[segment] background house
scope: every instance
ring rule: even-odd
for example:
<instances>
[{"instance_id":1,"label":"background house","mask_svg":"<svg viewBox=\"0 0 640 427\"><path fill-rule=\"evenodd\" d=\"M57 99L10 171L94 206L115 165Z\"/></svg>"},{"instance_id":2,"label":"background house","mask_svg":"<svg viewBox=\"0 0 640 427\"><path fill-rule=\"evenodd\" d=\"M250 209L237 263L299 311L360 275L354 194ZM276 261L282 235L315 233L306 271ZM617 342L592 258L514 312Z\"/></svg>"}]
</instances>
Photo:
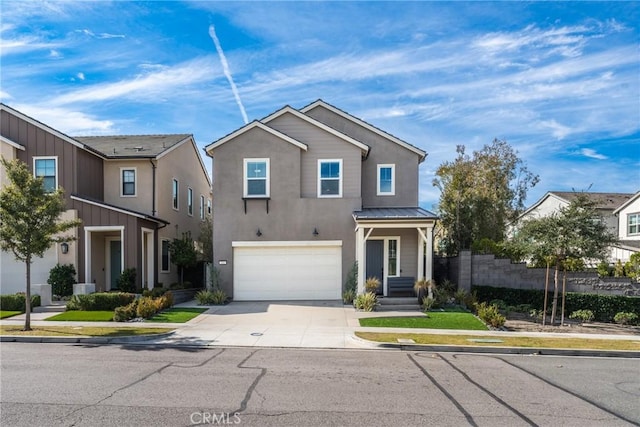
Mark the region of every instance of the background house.
<instances>
[{"instance_id":1,"label":"background house","mask_svg":"<svg viewBox=\"0 0 640 427\"><path fill-rule=\"evenodd\" d=\"M417 277L431 278L432 233L436 215L418 207L418 168L426 156L425 152L320 100L299 110L286 106L260 121L255 121L222 138L206 147L207 154L213 158L214 230L213 235L214 263L219 270L223 289L237 300L318 299L340 299L345 279L354 262L358 261L360 291L366 277L375 276L381 280L379 294L390 295L395 281L403 277L411 282Z\"/></svg>"},{"instance_id":2,"label":"background house","mask_svg":"<svg viewBox=\"0 0 640 427\"><path fill-rule=\"evenodd\" d=\"M620 243L612 247L610 253L610 261L615 263L619 260L623 263L629 260L630 253L640 250L640 231L633 227L632 221L637 221L640 216L640 203L638 193L615 193L585 192L587 196L596 203L596 209L600 213L611 232L620 239ZM568 206L578 193L574 192L566 192L550 191L525 211L517 221L520 222L528 219L546 216L558 211L562 208Z\"/></svg>"},{"instance_id":3,"label":"background house","mask_svg":"<svg viewBox=\"0 0 640 427\"><path fill-rule=\"evenodd\" d=\"M64 217L80 219L83 224L70 232L77 240L70 243L68 252L63 254L60 245L53 246L44 257L33 262L32 283L46 283L50 269L57 263L75 265L80 283L95 283L97 290L108 290L114 288L119 275L124 268L137 268L137 287L152 287L159 281L167 285L177 280L177 273L167 253L167 241L189 230L197 238L201 222L207 218L211 201L209 178L192 135L178 135L83 137L70 137L4 104L0 104L2 155L8 159L19 159L31 167L35 175L45 177L45 186L64 188L67 208ZM2 293L12 293L24 289L24 266L14 260L12 254L0 252L0 288ZM6 181L4 171L0 171L3 186Z\"/></svg>"}]
</instances>

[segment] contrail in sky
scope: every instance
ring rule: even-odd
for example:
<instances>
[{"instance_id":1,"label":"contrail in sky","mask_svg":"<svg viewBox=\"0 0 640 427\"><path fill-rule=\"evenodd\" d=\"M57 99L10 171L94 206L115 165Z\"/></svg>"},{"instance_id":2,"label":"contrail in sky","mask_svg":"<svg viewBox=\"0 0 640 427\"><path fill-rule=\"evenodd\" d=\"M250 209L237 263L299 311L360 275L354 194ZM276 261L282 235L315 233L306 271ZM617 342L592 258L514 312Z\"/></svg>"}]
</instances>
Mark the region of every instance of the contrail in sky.
<instances>
[{"instance_id":1,"label":"contrail in sky","mask_svg":"<svg viewBox=\"0 0 640 427\"><path fill-rule=\"evenodd\" d=\"M235 84L227 61L218 38L216 35L214 25L209 25L209 34L213 41L220 58L224 73L231 86L231 88L243 118L245 124L249 123L248 122L248 118L240 97L238 90Z\"/></svg>"}]
</instances>

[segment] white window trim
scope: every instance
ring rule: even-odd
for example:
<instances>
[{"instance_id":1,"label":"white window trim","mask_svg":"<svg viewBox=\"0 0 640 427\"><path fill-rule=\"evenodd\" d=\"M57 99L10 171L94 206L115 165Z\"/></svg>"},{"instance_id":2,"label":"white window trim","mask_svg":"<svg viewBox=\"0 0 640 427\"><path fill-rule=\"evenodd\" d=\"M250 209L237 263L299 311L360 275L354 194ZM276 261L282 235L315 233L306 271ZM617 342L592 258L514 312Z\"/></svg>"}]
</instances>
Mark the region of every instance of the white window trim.
<instances>
[{"instance_id":1,"label":"white window trim","mask_svg":"<svg viewBox=\"0 0 640 427\"><path fill-rule=\"evenodd\" d=\"M342 198L343 192L343 175L344 177L343 160L341 159L318 159L317 168L317 198ZM321 167L323 163L335 163L336 161L339 165L339 169L340 171L338 181L339 182L338 193L337 195L322 195L322 190L321 186L322 182L321 173Z\"/></svg>"},{"instance_id":2,"label":"white window trim","mask_svg":"<svg viewBox=\"0 0 640 427\"><path fill-rule=\"evenodd\" d=\"M193 190L191 187L187 187L187 213L189 216L193 216L194 208Z\"/></svg>"},{"instance_id":3,"label":"white window trim","mask_svg":"<svg viewBox=\"0 0 640 427\"><path fill-rule=\"evenodd\" d=\"M175 178L172 178L171 187L172 198L171 196L172 204L172 208L178 212L180 204L179 199L179 180ZM174 205L173 201L174 197L173 198L174 181L176 184L176 195L175 199L176 201Z\"/></svg>"},{"instance_id":4,"label":"white window trim","mask_svg":"<svg viewBox=\"0 0 640 427\"><path fill-rule=\"evenodd\" d=\"M395 195L395 164L377 164L377 196L391 196ZM381 168L391 168L391 189L389 192L385 192L381 191Z\"/></svg>"},{"instance_id":5,"label":"white window trim","mask_svg":"<svg viewBox=\"0 0 640 427\"><path fill-rule=\"evenodd\" d=\"M59 179L58 175L59 165L58 156L34 156L33 159L33 170L32 172L34 177L37 177L36 172L36 161L39 160L51 160L51 159L55 160L55 189L57 190L59 187Z\"/></svg>"},{"instance_id":6,"label":"white window trim","mask_svg":"<svg viewBox=\"0 0 640 427\"><path fill-rule=\"evenodd\" d=\"M121 167L120 170L120 197L137 197L137 186L138 180L137 167ZM123 190L124 182L123 171L130 171L128 170L133 170L134 174L134 194L132 195L125 195Z\"/></svg>"},{"instance_id":7,"label":"white window trim","mask_svg":"<svg viewBox=\"0 0 640 427\"><path fill-rule=\"evenodd\" d=\"M626 228L626 232L628 236L635 236L640 235L640 212L636 212L628 214L627 215ZM630 221L632 216L637 216L638 218L636 224L636 230L638 230L634 233L630 233L630 227L631 226Z\"/></svg>"},{"instance_id":8,"label":"white window trim","mask_svg":"<svg viewBox=\"0 0 640 427\"><path fill-rule=\"evenodd\" d=\"M243 158L243 198L270 198L270 158ZM265 162L266 166L265 189L265 195L248 195L248 185L247 168L249 162Z\"/></svg>"},{"instance_id":9,"label":"white window trim","mask_svg":"<svg viewBox=\"0 0 640 427\"><path fill-rule=\"evenodd\" d=\"M205 218L205 199L204 195L201 194L200 197L200 208L199 212L200 216L200 220L204 220Z\"/></svg>"},{"instance_id":10,"label":"white window trim","mask_svg":"<svg viewBox=\"0 0 640 427\"><path fill-rule=\"evenodd\" d=\"M171 267L171 255L169 249L168 251L168 255L167 257L168 261L167 263L168 269L164 270L162 265L162 250L163 242L167 242L168 246L171 240L169 239L163 239L165 238L161 239L160 248L160 272L165 273L170 273Z\"/></svg>"}]
</instances>

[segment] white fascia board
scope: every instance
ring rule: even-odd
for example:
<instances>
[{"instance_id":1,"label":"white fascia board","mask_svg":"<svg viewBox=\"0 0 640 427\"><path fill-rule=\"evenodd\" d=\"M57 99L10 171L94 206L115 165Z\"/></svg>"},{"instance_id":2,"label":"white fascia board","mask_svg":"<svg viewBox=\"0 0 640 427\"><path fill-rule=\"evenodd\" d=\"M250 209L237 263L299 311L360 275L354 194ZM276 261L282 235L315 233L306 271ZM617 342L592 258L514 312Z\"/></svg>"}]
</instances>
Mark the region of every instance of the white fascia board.
<instances>
[{"instance_id":1,"label":"white fascia board","mask_svg":"<svg viewBox=\"0 0 640 427\"><path fill-rule=\"evenodd\" d=\"M13 141L10 139L3 136L0 136L0 141L5 143L19 150L24 151L27 149L22 145Z\"/></svg>"},{"instance_id":2,"label":"white fascia board","mask_svg":"<svg viewBox=\"0 0 640 427\"><path fill-rule=\"evenodd\" d=\"M313 240L311 241L232 241L232 247L316 247L329 246L333 247L338 246L342 246L342 240Z\"/></svg>"},{"instance_id":3,"label":"white fascia board","mask_svg":"<svg viewBox=\"0 0 640 427\"><path fill-rule=\"evenodd\" d=\"M254 121L229 134L215 142L205 147L205 150L210 157L212 154L213 150L246 132L254 128L258 128L275 136L305 151L308 151L308 146L305 144L287 135L267 126L259 121Z\"/></svg>"},{"instance_id":4,"label":"white fascia board","mask_svg":"<svg viewBox=\"0 0 640 427\"><path fill-rule=\"evenodd\" d=\"M629 205L639 198L640 196L640 191L639 191L627 201L623 204L613 211L613 215L615 215L622 211L623 210Z\"/></svg>"},{"instance_id":5,"label":"white fascia board","mask_svg":"<svg viewBox=\"0 0 640 427\"><path fill-rule=\"evenodd\" d=\"M359 141L354 139L349 136L330 127L297 110L294 109L289 106L285 106L285 107L268 116L262 120L262 123L267 123L287 113L289 113L333 135L354 145L362 150L366 155L369 151L371 147Z\"/></svg>"},{"instance_id":6,"label":"white fascia board","mask_svg":"<svg viewBox=\"0 0 640 427\"><path fill-rule=\"evenodd\" d=\"M329 104L321 100L317 100L317 101L305 107L300 110L303 114L317 107L321 106L346 119L351 121L385 138L390 140L399 145L411 151L420 156L420 162L424 161L427 155L426 152L382 130Z\"/></svg>"}]
</instances>

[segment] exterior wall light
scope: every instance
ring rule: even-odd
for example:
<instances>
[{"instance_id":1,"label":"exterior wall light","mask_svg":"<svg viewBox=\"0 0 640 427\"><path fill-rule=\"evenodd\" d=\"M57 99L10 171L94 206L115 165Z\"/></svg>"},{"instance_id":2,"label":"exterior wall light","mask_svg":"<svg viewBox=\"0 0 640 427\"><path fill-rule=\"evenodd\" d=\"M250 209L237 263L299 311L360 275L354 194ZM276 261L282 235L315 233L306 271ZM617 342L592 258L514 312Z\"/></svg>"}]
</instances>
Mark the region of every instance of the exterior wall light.
<instances>
[{"instance_id":1,"label":"exterior wall light","mask_svg":"<svg viewBox=\"0 0 640 427\"><path fill-rule=\"evenodd\" d=\"M261 237L262 235L262 233L260 229L258 227L257 233L256 231L256 236Z\"/></svg>"},{"instance_id":2,"label":"exterior wall light","mask_svg":"<svg viewBox=\"0 0 640 427\"><path fill-rule=\"evenodd\" d=\"M312 232L313 236L318 236L319 234L318 230L316 229L318 228L314 228L313 233Z\"/></svg>"},{"instance_id":3,"label":"exterior wall light","mask_svg":"<svg viewBox=\"0 0 640 427\"><path fill-rule=\"evenodd\" d=\"M63 254L67 254L69 250L69 244L66 242L62 242L60 246L61 251Z\"/></svg>"}]
</instances>

